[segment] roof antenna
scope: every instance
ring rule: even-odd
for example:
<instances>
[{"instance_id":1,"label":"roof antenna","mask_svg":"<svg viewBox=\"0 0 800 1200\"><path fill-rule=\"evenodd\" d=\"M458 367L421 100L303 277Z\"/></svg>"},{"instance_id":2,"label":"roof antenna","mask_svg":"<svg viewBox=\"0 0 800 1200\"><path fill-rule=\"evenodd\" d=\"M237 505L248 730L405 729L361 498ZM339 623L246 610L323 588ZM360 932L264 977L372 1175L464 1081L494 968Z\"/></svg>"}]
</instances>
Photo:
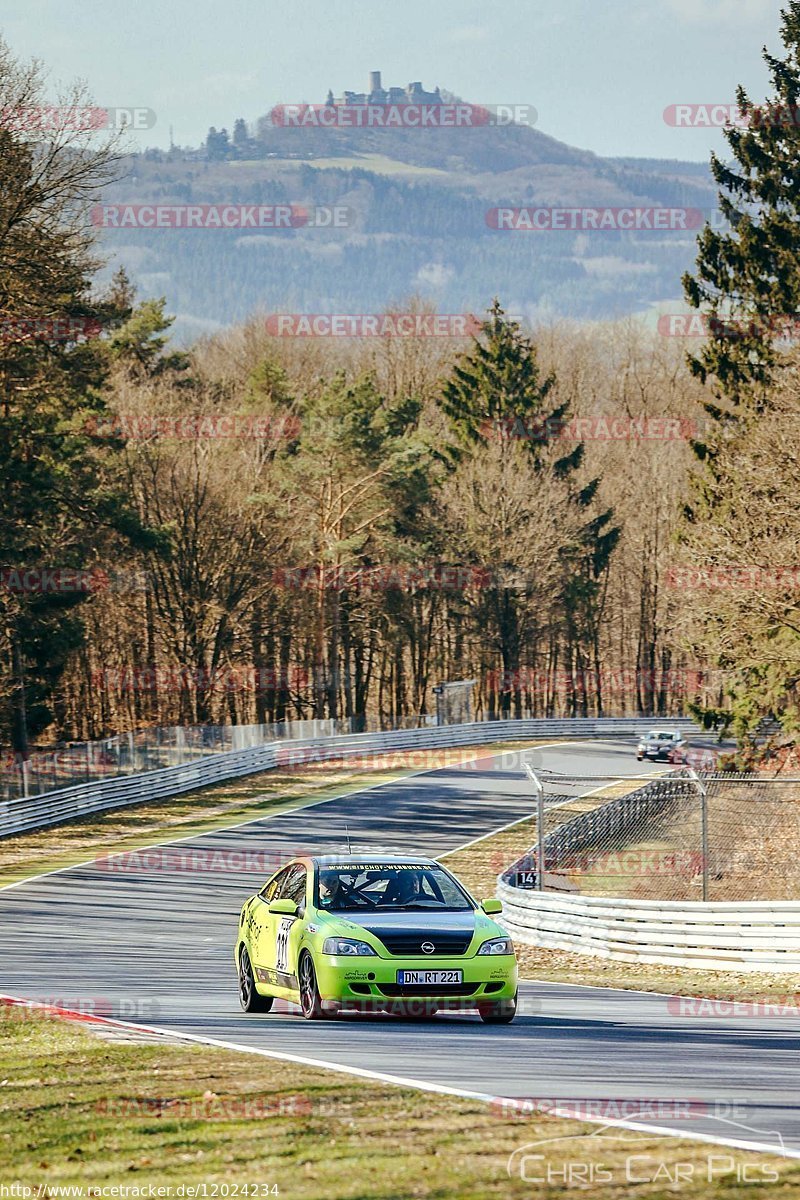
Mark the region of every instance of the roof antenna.
<instances>
[{"instance_id":1,"label":"roof antenna","mask_svg":"<svg viewBox=\"0 0 800 1200\"><path fill-rule=\"evenodd\" d=\"M345 827L347 840L348 850L348 854L352 854L352 850L350 837L349 832L349 827L346 822Z\"/></svg>"}]
</instances>

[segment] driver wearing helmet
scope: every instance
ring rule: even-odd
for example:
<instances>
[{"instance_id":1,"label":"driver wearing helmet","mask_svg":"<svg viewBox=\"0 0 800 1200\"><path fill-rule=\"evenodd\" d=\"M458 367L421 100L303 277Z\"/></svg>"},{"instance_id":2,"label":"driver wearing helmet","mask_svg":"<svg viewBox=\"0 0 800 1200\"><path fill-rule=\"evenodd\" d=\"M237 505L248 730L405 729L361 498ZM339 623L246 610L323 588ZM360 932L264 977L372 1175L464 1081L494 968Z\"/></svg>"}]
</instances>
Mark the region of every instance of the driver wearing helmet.
<instances>
[{"instance_id":1,"label":"driver wearing helmet","mask_svg":"<svg viewBox=\"0 0 800 1200\"><path fill-rule=\"evenodd\" d=\"M420 872L414 871L408 871L404 870L399 872L391 887L387 889L386 902L393 905L404 906L413 903L422 893Z\"/></svg>"},{"instance_id":2,"label":"driver wearing helmet","mask_svg":"<svg viewBox=\"0 0 800 1200\"><path fill-rule=\"evenodd\" d=\"M329 870L320 871L319 884L320 906L326 908L339 906L345 897L347 891L337 870Z\"/></svg>"}]
</instances>

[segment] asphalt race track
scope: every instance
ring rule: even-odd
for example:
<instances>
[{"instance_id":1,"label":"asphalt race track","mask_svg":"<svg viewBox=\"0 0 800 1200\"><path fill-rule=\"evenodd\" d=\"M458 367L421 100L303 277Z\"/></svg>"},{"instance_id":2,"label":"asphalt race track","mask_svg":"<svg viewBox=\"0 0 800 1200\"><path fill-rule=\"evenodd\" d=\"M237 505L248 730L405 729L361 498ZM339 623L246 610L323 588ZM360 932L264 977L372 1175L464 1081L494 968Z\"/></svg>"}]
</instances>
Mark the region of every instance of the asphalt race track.
<instances>
[{"instance_id":1,"label":"asphalt race track","mask_svg":"<svg viewBox=\"0 0 800 1200\"><path fill-rule=\"evenodd\" d=\"M240 904L276 868L278 856L344 847L347 828L354 850L367 846L439 854L531 813L533 791L516 755L482 760L474 767L440 769L289 813L167 845L151 859L79 866L0 890L0 992L73 1007L100 997L114 1015L169 1030L210 1037L224 1042L496 1096L544 1099L664 1101L651 1117L634 1106L629 1116L639 1124L742 1141L800 1154L800 1020L683 1016L661 995L528 982L521 987L521 1013L510 1027L485 1027L475 1014L441 1015L420 1024L380 1015L312 1024L285 1010L250 1017L239 1011L232 948ZM539 748L534 759L548 769L582 774L619 775L640 773L630 741ZM208 866L192 852L213 850L224 856ZM692 1101L690 1117L672 1112L675 1101Z\"/></svg>"}]
</instances>

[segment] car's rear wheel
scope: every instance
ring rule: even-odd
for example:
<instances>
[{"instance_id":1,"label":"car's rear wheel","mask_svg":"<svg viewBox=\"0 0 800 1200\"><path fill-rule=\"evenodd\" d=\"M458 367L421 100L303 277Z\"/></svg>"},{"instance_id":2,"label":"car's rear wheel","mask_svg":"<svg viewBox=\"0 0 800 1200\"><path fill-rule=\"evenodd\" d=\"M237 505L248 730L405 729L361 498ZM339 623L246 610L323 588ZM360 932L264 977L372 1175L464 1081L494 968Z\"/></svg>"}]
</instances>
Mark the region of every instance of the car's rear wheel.
<instances>
[{"instance_id":1,"label":"car's rear wheel","mask_svg":"<svg viewBox=\"0 0 800 1200\"><path fill-rule=\"evenodd\" d=\"M244 945L241 950L239 961L239 998L242 1009L246 1012L269 1012L273 1005L273 996L261 996L257 991L252 966L247 949Z\"/></svg>"},{"instance_id":2,"label":"car's rear wheel","mask_svg":"<svg viewBox=\"0 0 800 1200\"><path fill-rule=\"evenodd\" d=\"M479 1015L484 1023L493 1024L504 1024L511 1023L516 1015L517 1003L517 995L513 999L498 1001L488 1005L479 1005Z\"/></svg>"},{"instance_id":3,"label":"car's rear wheel","mask_svg":"<svg viewBox=\"0 0 800 1200\"><path fill-rule=\"evenodd\" d=\"M301 957L298 968L299 978L300 1007L303 1017L309 1020L330 1019L335 1013L325 1008L318 988L313 960L309 952L305 951Z\"/></svg>"}]
</instances>

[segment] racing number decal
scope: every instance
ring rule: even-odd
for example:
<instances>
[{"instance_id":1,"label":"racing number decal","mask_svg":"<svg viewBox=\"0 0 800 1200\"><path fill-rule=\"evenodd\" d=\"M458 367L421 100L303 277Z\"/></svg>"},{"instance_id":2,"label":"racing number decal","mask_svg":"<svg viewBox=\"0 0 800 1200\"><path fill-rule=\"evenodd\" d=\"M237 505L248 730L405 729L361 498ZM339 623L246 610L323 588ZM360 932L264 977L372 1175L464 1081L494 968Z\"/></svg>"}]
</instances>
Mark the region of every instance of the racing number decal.
<instances>
[{"instance_id":1,"label":"racing number decal","mask_svg":"<svg viewBox=\"0 0 800 1200\"><path fill-rule=\"evenodd\" d=\"M289 934L295 918L289 917L283 917L278 927L276 942L276 970L282 972L286 972L288 967L288 952Z\"/></svg>"}]
</instances>

